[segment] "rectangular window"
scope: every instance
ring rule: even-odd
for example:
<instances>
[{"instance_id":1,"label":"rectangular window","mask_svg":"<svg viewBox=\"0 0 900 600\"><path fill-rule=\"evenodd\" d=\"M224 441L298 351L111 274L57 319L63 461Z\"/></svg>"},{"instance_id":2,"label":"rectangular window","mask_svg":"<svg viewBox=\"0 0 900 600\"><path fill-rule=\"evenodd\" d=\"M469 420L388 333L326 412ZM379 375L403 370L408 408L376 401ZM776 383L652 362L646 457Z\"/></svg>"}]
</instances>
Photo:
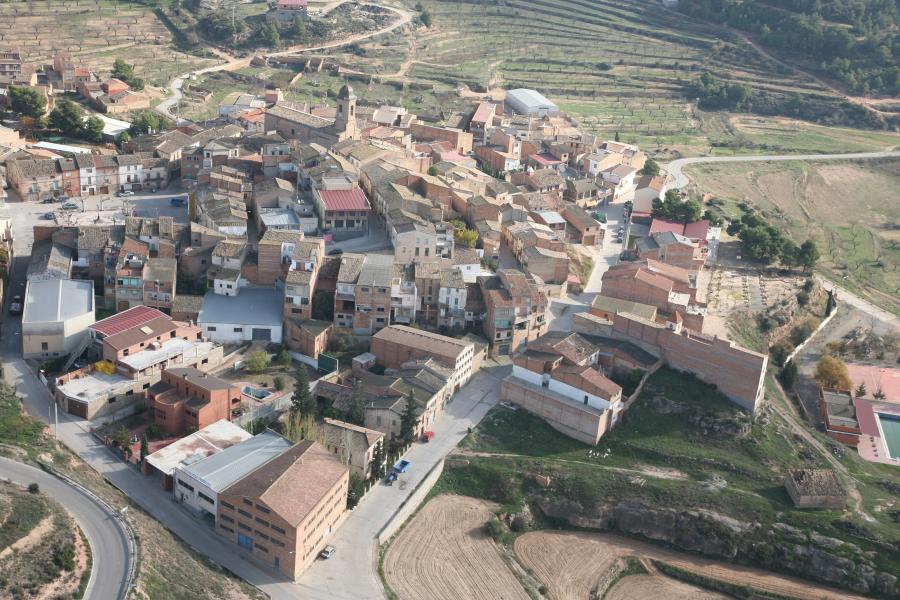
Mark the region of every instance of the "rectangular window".
<instances>
[{"instance_id":1,"label":"rectangular window","mask_svg":"<svg viewBox=\"0 0 900 600\"><path fill-rule=\"evenodd\" d=\"M198 492L198 496L205 501L210 504L215 504L214 500L208 496L201 492Z\"/></svg>"},{"instance_id":2,"label":"rectangular window","mask_svg":"<svg viewBox=\"0 0 900 600\"><path fill-rule=\"evenodd\" d=\"M269 522L259 517L255 517L255 522L266 526L269 526Z\"/></svg>"},{"instance_id":3,"label":"rectangular window","mask_svg":"<svg viewBox=\"0 0 900 600\"><path fill-rule=\"evenodd\" d=\"M270 514L271 512L270 510L265 507L258 504L255 505L255 506L257 510L265 514Z\"/></svg>"},{"instance_id":4,"label":"rectangular window","mask_svg":"<svg viewBox=\"0 0 900 600\"><path fill-rule=\"evenodd\" d=\"M231 504L223 501L224 502L220 502L221 506L225 507L225 508L233 510L234 508L235 507Z\"/></svg>"},{"instance_id":5,"label":"rectangular window","mask_svg":"<svg viewBox=\"0 0 900 600\"><path fill-rule=\"evenodd\" d=\"M230 533L234 533L234 531L232 528L228 527L223 524L220 524L221 529L222 529Z\"/></svg>"},{"instance_id":6,"label":"rectangular window","mask_svg":"<svg viewBox=\"0 0 900 600\"><path fill-rule=\"evenodd\" d=\"M274 539L270 539L270 542L274 545L283 548L285 547L285 544L282 542L278 540Z\"/></svg>"},{"instance_id":7,"label":"rectangular window","mask_svg":"<svg viewBox=\"0 0 900 600\"><path fill-rule=\"evenodd\" d=\"M243 330L243 328L241 327L235 327L234 330L235 333L241 333Z\"/></svg>"},{"instance_id":8,"label":"rectangular window","mask_svg":"<svg viewBox=\"0 0 900 600\"><path fill-rule=\"evenodd\" d=\"M238 511L237 511L239 514L248 518L252 518L252 514L242 509L238 509Z\"/></svg>"},{"instance_id":9,"label":"rectangular window","mask_svg":"<svg viewBox=\"0 0 900 600\"><path fill-rule=\"evenodd\" d=\"M207 329L207 331L213 332L216 331L216 327L214 326L208 326Z\"/></svg>"},{"instance_id":10,"label":"rectangular window","mask_svg":"<svg viewBox=\"0 0 900 600\"><path fill-rule=\"evenodd\" d=\"M220 514L220 519L226 522L230 523L234 523L234 519L226 515L222 514Z\"/></svg>"},{"instance_id":11,"label":"rectangular window","mask_svg":"<svg viewBox=\"0 0 900 600\"><path fill-rule=\"evenodd\" d=\"M249 526L241 522L238 522L237 524L239 528L248 531L252 531L252 528Z\"/></svg>"},{"instance_id":12,"label":"rectangular window","mask_svg":"<svg viewBox=\"0 0 900 600\"><path fill-rule=\"evenodd\" d=\"M286 533L285 530L278 527L274 525L270 525L271 529L272 529L278 533L282 534L283 535Z\"/></svg>"},{"instance_id":13,"label":"rectangular window","mask_svg":"<svg viewBox=\"0 0 900 600\"><path fill-rule=\"evenodd\" d=\"M179 479L178 481L178 485L192 492L194 491L194 487L190 485L183 481L183 480Z\"/></svg>"}]
</instances>

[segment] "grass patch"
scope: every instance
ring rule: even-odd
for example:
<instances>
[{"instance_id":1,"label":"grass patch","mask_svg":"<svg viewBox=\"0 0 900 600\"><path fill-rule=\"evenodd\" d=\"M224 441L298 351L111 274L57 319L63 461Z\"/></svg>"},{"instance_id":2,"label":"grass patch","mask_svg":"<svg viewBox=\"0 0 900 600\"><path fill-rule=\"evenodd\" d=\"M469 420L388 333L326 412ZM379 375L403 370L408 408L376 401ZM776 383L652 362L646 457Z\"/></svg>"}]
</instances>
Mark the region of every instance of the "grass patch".
<instances>
[{"instance_id":1,"label":"grass patch","mask_svg":"<svg viewBox=\"0 0 900 600\"><path fill-rule=\"evenodd\" d=\"M603 590L597 590L597 594L598 600L604 600L609 591L614 588L617 583L626 577L631 576L648 574L647 570L638 558L633 556L624 557L624 563L614 577L608 583Z\"/></svg>"},{"instance_id":2,"label":"grass patch","mask_svg":"<svg viewBox=\"0 0 900 600\"><path fill-rule=\"evenodd\" d=\"M742 600L757 600L761 599L784 600L796 600L792 597L759 590L749 586L742 586L722 581L676 567L664 562L651 559L654 566L661 572L671 577L702 588L723 593Z\"/></svg>"}]
</instances>

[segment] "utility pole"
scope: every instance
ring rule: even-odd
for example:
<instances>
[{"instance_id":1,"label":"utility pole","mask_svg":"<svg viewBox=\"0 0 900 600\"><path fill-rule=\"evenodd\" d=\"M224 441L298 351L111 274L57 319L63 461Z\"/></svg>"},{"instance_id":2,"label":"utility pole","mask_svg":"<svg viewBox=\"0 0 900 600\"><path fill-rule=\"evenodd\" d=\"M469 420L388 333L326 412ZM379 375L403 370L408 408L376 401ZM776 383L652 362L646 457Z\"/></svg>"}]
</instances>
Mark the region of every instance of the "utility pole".
<instances>
[{"instance_id":1,"label":"utility pole","mask_svg":"<svg viewBox=\"0 0 900 600\"><path fill-rule=\"evenodd\" d=\"M58 405L55 401L54 404L54 431L55 437L58 441Z\"/></svg>"}]
</instances>

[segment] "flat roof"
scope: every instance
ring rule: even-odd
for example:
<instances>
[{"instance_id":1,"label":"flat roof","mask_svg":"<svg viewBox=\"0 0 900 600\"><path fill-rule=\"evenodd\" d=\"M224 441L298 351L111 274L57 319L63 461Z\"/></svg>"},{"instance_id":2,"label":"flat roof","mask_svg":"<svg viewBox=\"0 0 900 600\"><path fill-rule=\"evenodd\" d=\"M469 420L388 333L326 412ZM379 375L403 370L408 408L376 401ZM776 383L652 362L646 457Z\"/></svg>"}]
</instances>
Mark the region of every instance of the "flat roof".
<instances>
[{"instance_id":1,"label":"flat roof","mask_svg":"<svg viewBox=\"0 0 900 600\"><path fill-rule=\"evenodd\" d=\"M32 147L59 152L64 152L76 154L90 154L90 149L74 146L43 141L31 145Z\"/></svg>"},{"instance_id":2,"label":"flat roof","mask_svg":"<svg viewBox=\"0 0 900 600\"><path fill-rule=\"evenodd\" d=\"M253 326L281 327L283 320L283 293L273 288L264 288L242 287L237 296L228 296L217 294L211 291L206 293L197 320L197 324L215 324L220 323Z\"/></svg>"},{"instance_id":3,"label":"flat roof","mask_svg":"<svg viewBox=\"0 0 900 600\"><path fill-rule=\"evenodd\" d=\"M127 385L131 385L134 381L116 373L111 375L97 371L82 376L71 380L57 387L65 396L87 402L100 397L105 398Z\"/></svg>"},{"instance_id":4,"label":"flat roof","mask_svg":"<svg viewBox=\"0 0 900 600\"><path fill-rule=\"evenodd\" d=\"M215 492L219 492L253 471L280 455L292 447L292 442L272 431L265 431L215 454L200 459L195 462L181 465L178 469L201 482Z\"/></svg>"},{"instance_id":5,"label":"flat roof","mask_svg":"<svg viewBox=\"0 0 900 600\"><path fill-rule=\"evenodd\" d=\"M201 460L246 440L252 437L250 433L227 420L222 419L147 456L146 460L153 466L167 475L171 475L174 469L183 464L190 464Z\"/></svg>"},{"instance_id":6,"label":"flat roof","mask_svg":"<svg viewBox=\"0 0 900 600\"><path fill-rule=\"evenodd\" d=\"M22 323L39 323L58 322L81 316L94 311L94 288L93 281L87 280L55 279L32 280L27 283Z\"/></svg>"},{"instance_id":7,"label":"flat roof","mask_svg":"<svg viewBox=\"0 0 900 600\"><path fill-rule=\"evenodd\" d=\"M215 346L212 342L195 342L178 338L173 338L162 343L159 349L146 348L134 354L120 358L119 361L137 371L141 370L178 355L186 355L190 357L203 357L208 355Z\"/></svg>"},{"instance_id":8,"label":"flat roof","mask_svg":"<svg viewBox=\"0 0 900 600\"><path fill-rule=\"evenodd\" d=\"M472 343L423 330L401 325L391 325L382 329L373 336L373 338L404 345L424 349L438 356L450 356L457 357Z\"/></svg>"}]
</instances>

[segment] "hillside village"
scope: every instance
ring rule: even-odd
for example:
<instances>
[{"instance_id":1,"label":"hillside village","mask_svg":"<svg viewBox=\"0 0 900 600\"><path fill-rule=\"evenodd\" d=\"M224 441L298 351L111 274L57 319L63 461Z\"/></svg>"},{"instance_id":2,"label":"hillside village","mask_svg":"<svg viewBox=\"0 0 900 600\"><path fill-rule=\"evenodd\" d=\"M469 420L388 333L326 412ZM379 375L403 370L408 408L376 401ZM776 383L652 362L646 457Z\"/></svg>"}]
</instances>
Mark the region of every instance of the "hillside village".
<instances>
[{"instance_id":1,"label":"hillside village","mask_svg":"<svg viewBox=\"0 0 900 600\"><path fill-rule=\"evenodd\" d=\"M280 88L228 97L215 120L122 135L130 124L104 117L102 139L89 143L35 142L25 127L0 125L5 307L21 317L19 352L61 412L86 423L96 438L141 474L147 497L181 504L200 523L210 521L231 552L297 582L319 557L334 554L336 537L368 501L373 487L401 480L416 450L450 441L453 406L477 406L476 387L505 405L537 416L559 432L593 448L622 423L649 376L664 366L697 377L753 417L764 411L769 354L748 348L709 318L720 300L710 282L726 232L716 217L678 219L661 216L661 206L685 201L672 177L637 146L589 133L537 90L509 89L503 102L480 100L436 123L397 105L362 105L348 83L329 106L288 101ZM19 86L40 91L52 110L57 91L75 93L101 114L150 109L150 97L119 78L103 78L63 53L38 74L14 48L1 50L0 100ZM897 412L895 385L876 398L824 387L821 400L829 432L879 463L895 464L897 459L869 420L845 424L844 412Z\"/></svg>"}]
</instances>

